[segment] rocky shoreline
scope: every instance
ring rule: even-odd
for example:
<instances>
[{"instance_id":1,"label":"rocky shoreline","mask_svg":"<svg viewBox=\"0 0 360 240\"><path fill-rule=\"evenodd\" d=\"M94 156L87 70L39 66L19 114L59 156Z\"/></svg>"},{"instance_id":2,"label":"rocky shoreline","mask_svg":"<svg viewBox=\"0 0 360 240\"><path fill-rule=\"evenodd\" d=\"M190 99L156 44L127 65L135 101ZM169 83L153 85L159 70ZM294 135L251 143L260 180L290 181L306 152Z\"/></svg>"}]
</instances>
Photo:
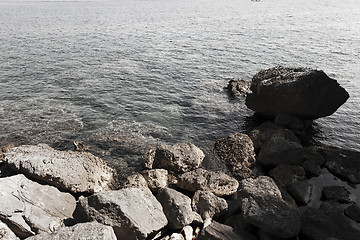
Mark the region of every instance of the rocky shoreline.
<instances>
[{"instance_id":1,"label":"rocky shoreline","mask_svg":"<svg viewBox=\"0 0 360 240\"><path fill-rule=\"evenodd\" d=\"M205 155L201 149L190 143L180 143L172 146L164 145L151 148L143 156L143 169L120 179L117 171L100 158L93 155L76 142L79 151L58 151L44 144L3 147L1 151L0 170L0 239L27 239L31 240L66 239L152 239L165 240L169 239L264 240L286 239L297 240L358 240L360 235L360 175L360 152L311 143L304 144L302 140L307 133L307 128L311 120L331 114L347 100L348 94L334 80L329 78L323 72L306 68L292 68L276 67L257 73L250 86L246 81L231 81L228 88L236 98L246 100L247 106L266 119L259 125L247 132L234 134L216 141L214 145L214 154L226 167L226 171L210 171L202 167ZM342 184L318 184L317 179L330 176Z\"/></svg>"}]
</instances>

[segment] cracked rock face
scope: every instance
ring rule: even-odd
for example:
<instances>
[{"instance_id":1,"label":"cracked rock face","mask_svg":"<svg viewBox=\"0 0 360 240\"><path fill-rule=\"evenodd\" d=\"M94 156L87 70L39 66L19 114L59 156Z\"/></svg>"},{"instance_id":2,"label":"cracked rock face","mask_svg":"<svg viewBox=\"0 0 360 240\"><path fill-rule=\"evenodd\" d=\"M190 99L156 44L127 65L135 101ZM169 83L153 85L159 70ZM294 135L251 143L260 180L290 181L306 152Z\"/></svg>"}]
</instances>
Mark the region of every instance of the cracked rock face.
<instances>
[{"instance_id":1,"label":"cracked rock face","mask_svg":"<svg viewBox=\"0 0 360 240\"><path fill-rule=\"evenodd\" d=\"M24 175L20 174L10 177L0 178L0 199L7 199L0 204L0 219L7 224L12 231L18 236L22 238L27 237L39 232L52 232L63 226L63 220L67 218L71 218L76 205L76 202L74 197L68 193L64 193L55 188L55 187L39 184L28 179Z\"/></svg>"},{"instance_id":2,"label":"cracked rock face","mask_svg":"<svg viewBox=\"0 0 360 240\"><path fill-rule=\"evenodd\" d=\"M113 177L113 170L101 159L87 152L61 151L55 150L47 145L45 144L33 145L25 145L8 150L5 154L5 162L23 173L57 187L74 193L89 192L89 193L98 192L104 190L110 190L110 187L114 180Z\"/></svg>"},{"instance_id":3,"label":"cracked rock face","mask_svg":"<svg viewBox=\"0 0 360 240\"><path fill-rule=\"evenodd\" d=\"M115 191L106 191L94 194L89 197L79 199L79 203L75 212L74 217L83 221L97 221L106 225L112 226L118 239L133 240L138 240L145 239L158 231L167 225L168 221L164 213L161 205L153 195L149 189L143 188L125 188Z\"/></svg>"}]
</instances>

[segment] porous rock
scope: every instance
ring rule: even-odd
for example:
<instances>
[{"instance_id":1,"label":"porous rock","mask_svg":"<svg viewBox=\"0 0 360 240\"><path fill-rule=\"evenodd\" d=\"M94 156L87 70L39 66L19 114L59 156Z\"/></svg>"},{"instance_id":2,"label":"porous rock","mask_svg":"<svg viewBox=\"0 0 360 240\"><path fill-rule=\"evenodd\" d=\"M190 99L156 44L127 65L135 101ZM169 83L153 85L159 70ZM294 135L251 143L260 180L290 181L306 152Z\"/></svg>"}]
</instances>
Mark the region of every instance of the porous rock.
<instances>
[{"instance_id":1,"label":"porous rock","mask_svg":"<svg viewBox=\"0 0 360 240\"><path fill-rule=\"evenodd\" d=\"M54 187L37 183L27 179L22 173L14 176L4 178L0 178L0 199L2 199L0 206L0 220L7 224L10 229L18 236L22 238L27 237L39 232L51 232L61 227L64 219L71 218L76 205L76 202L74 197L68 193L61 192Z\"/></svg>"},{"instance_id":2,"label":"porous rock","mask_svg":"<svg viewBox=\"0 0 360 240\"><path fill-rule=\"evenodd\" d=\"M168 183L168 171L164 169L153 169L151 170L147 170L143 172L143 175L146 180L148 186L152 191L156 192L161 188L167 187Z\"/></svg>"},{"instance_id":3,"label":"porous rock","mask_svg":"<svg viewBox=\"0 0 360 240\"><path fill-rule=\"evenodd\" d=\"M360 231L354 228L348 218L344 216L343 212L340 207L329 205L323 205L317 209L313 208L309 208L303 213L302 218L301 234L307 239L312 240L337 239L340 240L358 240L360 235Z\"/></svg>"},{"instance_id":4,"label":"porous rock","mask_svg":"<svg viewBox=\"0 0 360 240\"><path fill-rule=\"evenodd\" d=\"M274 116L281 114L288 114L303 119L315 119L331 115L349 98L349 94L338 84L336 80L329 78L323 71L307 68L291 68L279 66L264 70L262 70L253 77L250 89L252 93L248 94L246 100L246 106L254 111L265 115Z\"/></svg>"},{"instance_id":5,"label":"porous rock","mask_svg":"<svg viewBox=\"0 0 360 240\"><path fill-rule=\"evenodd\" d=\"M192 204L194 211L197 211L202 217L204 219L210 218L217 217L224 213L228 209L228 205L225 199L218 197L214 194L208 191L197 191L194 195L192 200Z\"/></svg>"},{"instance_id":6,"label":"porous rock","mask_svg":"<svg viewBox=\"0 0 360 240\"><path fill-rule=\"evenodd\" d=\"M9 150L5 153L5 161L10 165L14 167L21 172L32 177L64 190L70 191L74 193L87 192L92 193L110 189L114 181L114 171L101 159L87 152L61 151L55 150L47 145L45 144L33 145L25 145L13 148Z\"/></svg>"},{"instance_id":7,"label":"porous rock","mask_svg":"<svg viewBox=\"0 0 360 240\"><path fill-rule=\"evenodd\" d=\"M187 225L191 224L193 220L193 213L191 205L191 199L187 196L173 189L169 188L161 188L158 192L157 196L156 196L158 200L161 204L166 217L167 217L169 225L168 226L173 229L180 229Z\"/></svg>"},{"instance_id":8,"label":"porous rock","mask_svg":"<svg viewBox=\"0 0 360 240\"><path fill-rule=\"evenodd\" d=\"M0 221L0 239L3 240L19 240L19 239L11 230L7 225Z\"/></svg>"},{"instance_id":9,"label":"porous rock","mask_svg":"<svg viewBox=\"0 0 360 240\"><path fill-rule=\"evenodd\" d=\"M112 191L105 191L93 194L89 197L79 199L79 203L73 217L82 221L97 221L106 225L112 226L118 239L132 240L145 239L164 227L168 224L168 222L164 213L161 205L153 195L149 189L143 188L123 188L123 189Z\"/></svg>"},{"instance_id":10,"label":"porous rock","mask_svg":"<svg viewBox=\"0 0 360 240\"><path fill-rule=\"evenodd\" d=\"M233 175L241 179L254 176L251 170L254 166L256 161L255 156L254 147L252 141L248 135L244 134L234 134L225 138L219 139L215 144L214 150L219 157L229 168Z\"/></svg>"},{"instance_id":11,"label":"porous rock","mask_svg":"<svg viewBox=\"0 0 360 240\"><path fill-rule=\"evenodd\" d=\"M297 207L289 204L282 199L281 193L275 182L270 178L265 176L261 176L255 179L250 178L242 180L239 189L238 196L242 204L242 213L246 221L258 227L268 233L283 238L290 238L295 236L299 233L300 227L300 215Z\"/></svg>"},{"instance_id":12,"label":"porous rock","mask_svg":"<svg viewBox=\"0 0 360 240\"><path fill-rule=\"evenodd\" d=\"M121 187L124 188L148 188L148 185L146 180L143 175L139 173L137 173L127 176L124 182L122 182Z\"/></svg>"},{"instance_id":13,"label":"porous rock","mask_svg":"<svg viewBox=\"0 0 360 240\"><path fill-rule=\"evenodd\" d=\"M73 226L69 227L64 227L60 229L54 233L42 233L28 238L25 240L66 240L92 239L103 240L117 240L117 239L112 227L101 224L97 222L89 222L85 223L79 223Z\"/></svg>"},{"instance_id":14,"label":"porous rock","mask_svg":"<svg viewBox=\"0 0 360 240\"><path fill-rule=\"evenodd\" d=\"M180 143L172 146L162 145L156 148L153 162L152 167L155 168L165 169L179 173L183 173L197 168L201 165L205 156L201 149L200 149L191 143Z\"/></svg>"},{"instance_id":15,"label":"porous rock","mask_svg":"<svg viewBox=\"0 0 360 240\"><path fill-rule=\"evenodd\" d=\"M178 186L182 189L192 192L195 192L199 190L209 191L213 193L218 196L230 195L236 192L239 185L237 180L221 172L214 172L199 168L190 172L185 173L179 176L178 182Z\"/></svg>"},{"instance_id":16,"label":"porous rock","mask_svg":"<svg viewBox=\"0 0 360 240\"><path fill-rule=\"evenodd\" d=\"M259 153L258 162L263 165L268 166L272 166L282 164L302 165L301 164L303 160L302 151L302 146L299 140L292 131L286 129L273 133L271 137L265 142L261 149Z\"/></svg>"}]
</instances>

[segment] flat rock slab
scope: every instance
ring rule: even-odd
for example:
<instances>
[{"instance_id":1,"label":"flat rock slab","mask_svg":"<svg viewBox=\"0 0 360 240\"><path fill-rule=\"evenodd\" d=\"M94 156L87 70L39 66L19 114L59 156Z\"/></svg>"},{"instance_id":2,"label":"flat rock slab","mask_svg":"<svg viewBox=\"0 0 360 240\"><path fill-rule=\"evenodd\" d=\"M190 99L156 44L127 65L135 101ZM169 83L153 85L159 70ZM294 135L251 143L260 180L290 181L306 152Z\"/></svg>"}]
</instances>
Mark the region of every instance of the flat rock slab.
<instances>
[{"instance_id":1,"label":"flat rock slab","mask_svg":"<svg viewBox=\"0 0 360 240\"><path fill-rule=\"evenodd\" d=\"M323 71L307 68L291 68L279 66L264 70L262 70L253 77L250 89L252 93L248 94L246 100L246 106L256 112L266 115L274 116L282 114L286 114L303 119L315 119L333 114L342 104L346 102L349 96L345 89L340 86L337 81L328 77Z\"/></svg>"},{"instance_id":2,"label":"flat rock slab","mask_svg":"<svg viewBox=\"0 0 360 240\"><path fill-rule=\"evenodd\" d=\"M291 205L284 201L280 191L275 182L270 177L262 176L255 179L250 178L242 180L239 189L238 195L242 205L242 214L246 221L258 227L269 234L277 236L281 238L290 238L296 236L300 230L300 217L298 209L296 205Z\"/></svg>"},{"instance_id":3,"label":"flat rock slab","mask_svg":"<svg viewBox=\"0 0 360 240\"><path fill-rule=\"evenodd\" d=\"M8 225L16 235L22 238L33 235L38 232L51 232L61 227L64 219L71 218L76 206L76 201L74 197L68 193L61 192L55 187L39 184L28 179L24 175L21 174L10 177L0 178L0 199L2 199L0 206L0 219Z\"/></svg>"},{"instance_id":4,"label":"flat rock slab","mask_svg":"<svg viewBox=\"0 0 360 240\"><path fill-rule=\"evenodd\" d=\"M54 233L42 233L28 238L25 240L79 240L83 239L90 240L117 240L117 239L112 227L101 224L97 222L89 222L85 223L80 223L75 225L71 227L65 227L60 229Z\"/></svg>"},{"instance_id":5,"label":"flat rock slab","mask_svg":"<svg viewBox=\"0 0 360 240\"><path fill-rule=\"evenodd\" d=\"M87 192L91 193L109 189L114 180L113 177L113 170L101 159L87 152L61 151L55 150L47 145L45 144L33 145L25 145L8 150L5 154L5 161L10 165L14 167L21 172L32 177L40 180L64 190L65 190L75 193Z\"/></svg>"},{"instance_id":6,"label":"flat rock slab","mask_svg":"<svg viewBox=\"0 0 360 240\"><path fill-rule=\"evenodd\" d=\"M106 225L112 226L118 239L129 240L135 240L145 239L150 235L154 234L159 230L166 226L168 222L161 205L153 195L149 189L143 188L125 188L114 191L106 191L94 194L88 198L79 198L79 204L74 214L74 217L83 221L97 221Z\"/></svg>"},{"instance_id":7,"label":"flat rock slab","mask_svg":"<svg viewBox=\"0 0 360 240\"><path fill-rule=\"evenodd\" d=\"M359 240L360 231L352 227L350 219L343 215L343 211L335 206L328 206L324 205L318 209L310 208L305 211L302 216L302 220L301 233L307 238L305 239L314 240L335 239L342 240Z\"/></svg>"},{"instance_id":8,"label":"flat rock slab","mask_svg":"<svg viewBox=\"0 0 360 240\"><path fill-rule=\"evenodd\" d=\"M178 183L177 183L180 188L191 192L195 192L199 190L209 191L213 193L218 196L222 196L229 195L236 193L239 184L237 180L221 172L214 172L199 168L193 171L185 173L179 176Z\"/></svg>"},{"instance_id":9,"label":"flat rock slab","mask_svg":"<svg viewBox=\"0 0 360 240\"><path fill-rule=\"evenodd\" d=\"M0 239L3 240L20 240L12 231L7 225L0 221Z\"/></svg>"}]
</instances>

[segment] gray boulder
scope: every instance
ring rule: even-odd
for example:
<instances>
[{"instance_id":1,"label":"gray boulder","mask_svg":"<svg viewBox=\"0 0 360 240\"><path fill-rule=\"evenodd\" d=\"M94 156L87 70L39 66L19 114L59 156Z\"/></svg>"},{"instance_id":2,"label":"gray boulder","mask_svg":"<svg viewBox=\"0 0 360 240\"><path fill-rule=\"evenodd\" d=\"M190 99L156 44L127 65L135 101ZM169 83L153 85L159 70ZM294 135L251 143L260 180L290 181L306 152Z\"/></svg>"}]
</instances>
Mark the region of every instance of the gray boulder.
<instances>
[{"instance_id":1,"label":"gray boulder","mask_svg":"<svg viewBox=\"0 0 360 240\"><path fill-rule=\"evenodd\" d=\"M351 205L344 210L346 211L344 211L346 216L347 216L351 219L358 223L360 223L360 206L356 204L353 204Z\"/></svg>"},{"instance_id":2,"label":"gray boulder","mask_svg":"<svg viewBox=\"0 0 360 240\"><path fill-rule=\"evenodd\" d=\"M114 171L101 159L87 152L61 151L57 151L45 144L40 144L35 146L25 145L8 150L5 154L5 161L10 165L14 167L21 172L32 177L40 180L64 190L70 191L74 193L87 192L93 193L105 190L109 190L114 180L113 175Z\"/></svg>"},{"instance_id":3,"label":"gray boulder","mask_svg":"<svg viewBox=\"0 0 360 240\"><path fill-rule=\"evenodd\" d=\"M300 131L301 130L304 128L304 121L303 121L296 117L288 115L289 114L280 114L275 117L275 123L279 124L287 128Z\"/></svg>"},{"instance_id":4,"label":"gray boulder","mask_svg":"<svg viewBox=\"0 0 360 240\"><path fill-rule=\"evenodd\" d=\"M157 147L155 151L154 160L151 168L156 168L165 169L179 173L183 173L197 168L201 165L205 156L201 149L200 149L193 144L189 143L180 143L172 146L164 145Z\"/></svg>"},{"instance_id":5,"label":"gray boulder","mask_svg":"<svg viewBox=\"0 0 360 240\"><path fill-rule=\"evenodd\" d=\"M117 240L117 239L112 227L101 224L97 222L88 222L86 223L79 223L71 227L65 227L60 229L54 233L42 233L28 238L25 240L82 240L80 239L87 240Z\"/></svg>"},{"instance_id":6,"label":"gray boulder","mask_svg":"<svg viewBox=\"0 0 360 240\"><path fill-rule=\"evenodd\" d=\"M228 208L228 205L225 199L218 197L214 194L208 191L197 191L194 195L192 200L192 204L194 211L198 212L202 217L204 219L216 217L220 216L220 215L225 213Z\"/></svg>"},{"instance_id":7,"label":"gray boulder","mask_svg":"<svg viewBox=\"0 0 360 240\"><path fill-rule=\"evenodd\" d=\"M12 231L7 225L0 221L0 239L3 240L20 240Z\"/></svg>"},{"instance_id":8,"label":"gray boulder","mask_svg":"<svg viewBox=\"0 0 360 240\"><path fill-rule=\"evenodd\" d=\"M305 171L302 167L298 166L285 164L281 164L269 171L269 176L271 176L275 181L280 188L285 188L286 190L287 185L299 181L305 180Z\"/></svg>"},{"instance_id":9,"label":"gray boulder","mask_svg":"<svg viewBox=\"0 0 360 240\"><path fill-rule=\"evenodd\" d=\"M106 225L112 226L116 235L119 239L132 240L145 239L160 230L168 224L161 205L153 195L149 189L143 188L125 188L115 191L105 191L98 193L86 198L80 198L78 206L74 214L75 218L81 221L97 221Z\"/></svg>"},{"instance_id":10,"label":"gray boulder","mask_svg":"<svg viewBox=\"0 0 360 240\"><path fill-rule=\"evenodd\" d=\"M213 193L218 196L222 196L229 195L236 193L239 184L237 180L221 172L214 172L199 168L190 172L185 173L179 176L178 183L177 183L179 188L192 192L195 192L199 190L209 191Z\"/></svg>"},{"instance_id":11,"label":"gray boulder","mask_svg":"<svg viewBox=\"0 0 360 240\"><path fill-rule=\"evenodd\" d=\"M251 169L254 167L256 161L253 143L249 136L245 134L235 134L229 136L225 138L219 139L215 144L214 150L219 157L229 168L233 175L241 179L251 177L253 177L253 173Z\"/></svg>"},{"instance_id":12,"label":"gray boulder","mask_svg":"<svg viewBox=\"0 0 360 240\"><path fill-rule=\"evenodd\" d=\"M252 93L248 94L246 100L246 106L254 111L265 115L274 116L282 114L288 114L303 119L315 119L331 115L349 98L349 94L338 84L336 80L330 78L322 71L306 68L289 68L280 66L261 71L252 78L251 89Z\"/></svg>"},{"instance_id":13,"label":"gray boulder","mask_svg":"<svg viewBox=\"0 0 360 240\"><path fill-rule=\"evenodd\" d=\"M135 174L130 175L126 177L126 178L121 184L121 188L148 188L148 185L146 180L143 175L139 173L135 173Z\"/></svg>"},{"instance_id":14,"label":"gray boulder","mask_svg":"<svg viewBox=\"0 0 360 240\"><path fill-rule=\"evenodd\" d=\"M270 177L262 176L255 179L251 178L242 180L239 189L238 196L242 204L242 213L246 221L258 227L268 233L283 238L290 238L296 236L300 230L300 215L297 207L289 204L282 199L281 193L275 182Z\"/></svg>"},{"instance_id":15,"label":"gray boulder","mask_svg":"<svg viewBox=\"0 0 360 240\"><path fill-rule=\"evenodd\" d=\"M218 222L213 221L210 225L206 226L200 233L197 239L202 240L255 240L256 238L250 234L245 232L235 232L233 228L230 226L218 223Z\"/></svg>"},{"instance_id":16,"label":"gray boulder","mask_svg":"<svg viewBox=\"0 0 360 240\"><path fill-rule=\"evenodd\" d=\"M147 170L143 172L143 175L146 181L148 186L153 192L157 192L160 188L164 188L167 187L168 183L168 171L164 169L150 169L152 170Z\"/></svg>"},{"instance_id":17,"label":"gray boulder","mask_svg":"<svg viewBox=\"0 0 360 240\"><path fill-rule=\"evenodd\" d=\"M10 177L0 178L0 199L3 199L0 205L0 220L6 223L11 230L19 237L22 238L30 236L40 232L51 232L61 227L64 219L71 218L76 205L76 202L74 197L68 193L61 192L53 186L41 185L28 179L24 175L20 174Z\"/></svg>"},{"instance_id":18,"label":"gray boulder","mask_svg":"<svg viewBox=\"0 0 360 240\"><path fill-rule=\"evenodd\" d=\"M193 220L193 213L191 205L191 199L187 196L173 189L167 188L161 188L158 192L157 196L156 196L158 200L161 204L163 208L164 213L168 220L168 226L172 229L181 229L185 226L191 224Z\"/></svg>"},{"instance_id":19,"label":"gray boulder","mask_svg":"<svg viewBox=\"0 0 360 240\"><path fill-rule=\"evenodd\" d=\"M319 152L320 148L316 146L311 146L313 147L307 147L303 149L303 160L302 166L305 170L309 176L316 177L321 175L323 166L325 165L325 160L321 153Z\"/></svg>"},{"instance_id":20,"label":"gray boulder","mask_svg":"<svg viewBox=\"0 0 360 240\"><path fill-rule=\"evenodd\" d=\"M309 208L303 213L302 218L301 234L307 239L313 240L335 239L340 240L358 240L360 235L360 231L352 226L350 219L344 216L342 209L336 206L330 205L324 205L317 209L313 208Z\"/></svg>"},{"instance_id":21,"label":"gray boulder","mask_svg":"<svg viewBox=\"0 0 360 240\"><path fill-rule=\"evenodd\" d=\"M285 129L284 130L276 132L265 142L261 149L259 153L258 162L263 165L268 166L272 166L282 164L302 165L301 164L303 160L302 151L302 146L299 140L292 131Z\"/></svg>"}]
</instances>

